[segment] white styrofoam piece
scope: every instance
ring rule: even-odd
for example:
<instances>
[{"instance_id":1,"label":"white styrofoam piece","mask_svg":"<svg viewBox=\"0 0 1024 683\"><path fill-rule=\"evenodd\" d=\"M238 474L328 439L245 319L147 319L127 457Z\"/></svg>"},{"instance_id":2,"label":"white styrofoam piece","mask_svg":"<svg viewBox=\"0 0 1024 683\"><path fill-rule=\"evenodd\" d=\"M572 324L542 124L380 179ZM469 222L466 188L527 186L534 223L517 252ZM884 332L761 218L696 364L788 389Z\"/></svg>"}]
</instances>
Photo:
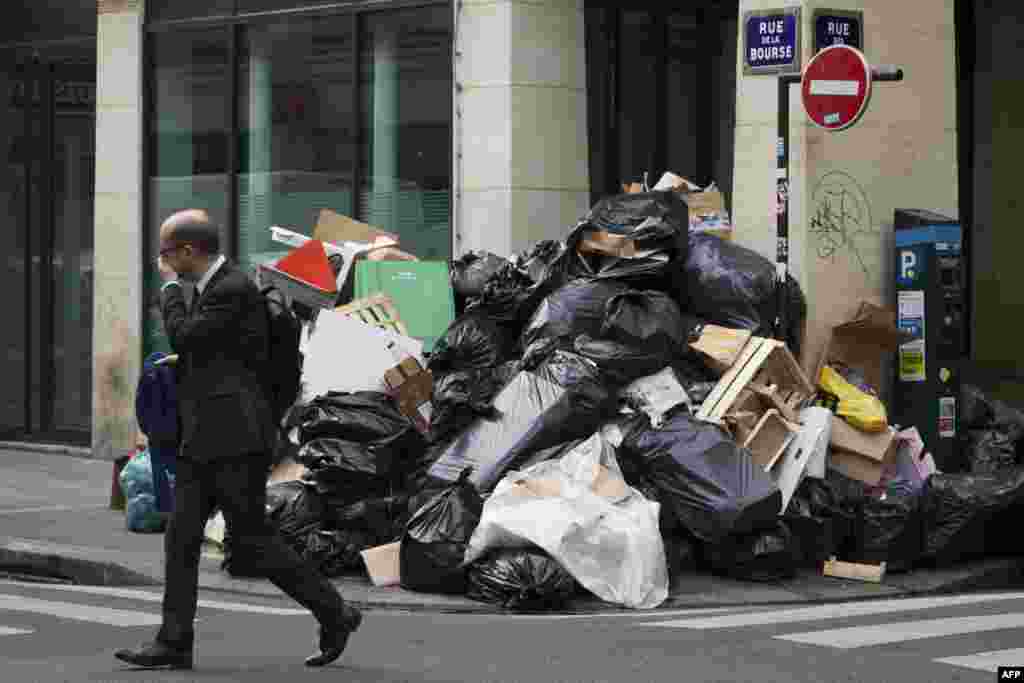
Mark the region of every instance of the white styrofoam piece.
<instances>
[{"instance_id":1,"label":"white styrofoam piece","mask_svg":"<svg viewBox=\"0 0 1024 683\"><path fill-rule=\"evenodd\" d=\"M822 479L826 477L828 447L830 439L833 415L828 409L817 407L803 409L799 414L803 427L796 440L809 452L809 459L806 469L806 475L815 478Z\"/></svg>"},{"instance_id":2,"label":"white styrofoam piece","mask_svg":"<svg viewBox=\"0 0 1024 683\"><path fill-rule=\"evenodd\" d=\"M324 310L318 315L316 327L309 338L306 348L302 373L303 399L307 401L331 391L383 391L383 377L385 372L398 362L387 346L387 338L380 329L350 318L340 313Z\"/></svg>"}]
</instances>

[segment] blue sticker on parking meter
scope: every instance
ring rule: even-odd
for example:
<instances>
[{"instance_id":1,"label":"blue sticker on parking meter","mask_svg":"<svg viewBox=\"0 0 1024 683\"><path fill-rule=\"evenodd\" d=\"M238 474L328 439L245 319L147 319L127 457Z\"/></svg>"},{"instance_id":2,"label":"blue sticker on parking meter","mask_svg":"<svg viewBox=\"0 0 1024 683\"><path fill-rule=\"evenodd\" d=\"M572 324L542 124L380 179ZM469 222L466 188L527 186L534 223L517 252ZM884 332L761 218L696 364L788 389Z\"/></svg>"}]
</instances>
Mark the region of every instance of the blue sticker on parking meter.
<instances>
[{"instance_id":1,"label":"blue sticker on parking meter","mask_svg":"<svg viewBox=\"0 0 1024 683\"><path fill-rule=\"evenodd\" d=\"M902 287L910 287L922 281L925 274L927 253L924 247L900 247L897 251L897 284Z\"/></svg>"}]
</instances>

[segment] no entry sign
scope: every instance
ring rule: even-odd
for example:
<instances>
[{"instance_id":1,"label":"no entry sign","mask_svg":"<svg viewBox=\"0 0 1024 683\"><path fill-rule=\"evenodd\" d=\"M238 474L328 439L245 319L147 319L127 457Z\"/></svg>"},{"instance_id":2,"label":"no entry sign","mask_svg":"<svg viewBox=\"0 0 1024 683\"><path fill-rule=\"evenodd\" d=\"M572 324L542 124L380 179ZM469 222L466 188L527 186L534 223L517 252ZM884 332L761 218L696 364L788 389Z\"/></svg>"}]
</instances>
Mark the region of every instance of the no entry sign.
<instances>
[{"instance_id":1,"label":"no entry sign","mask_svg":"<svg viewBox=\"0 0 1024 683\"><path fill-rule=\"evenodd\" d=\"M845 129L857 122L867 107L872 87L871 68L863 54L857 49L844 45L837 45L826 48L814 56L805 68L802 78L802 99L807 116L818 126L833 131Z\"/></svg>"}]
</instances>

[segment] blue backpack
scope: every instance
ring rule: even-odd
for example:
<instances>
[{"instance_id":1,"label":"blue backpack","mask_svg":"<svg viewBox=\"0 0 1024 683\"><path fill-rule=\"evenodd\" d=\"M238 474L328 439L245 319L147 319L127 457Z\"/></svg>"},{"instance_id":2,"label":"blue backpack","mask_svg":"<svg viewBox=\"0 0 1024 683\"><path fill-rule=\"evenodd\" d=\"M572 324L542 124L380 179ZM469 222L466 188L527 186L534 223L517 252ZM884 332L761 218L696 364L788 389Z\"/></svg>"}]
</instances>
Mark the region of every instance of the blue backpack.
<instances>
[{"instance_id":1,"label":"blue backpack","mask_svg":"<svg viewBox=\"0 0 1024 683\"><path fill-rule=\"evenodd\" d=\"M179 440L177 385L174 368L170 365L157 366L156 362L165 357L164 353L158 352L150 355L144 362L137 389L135 403L137 420L142 431L152 443L164 446L177 445Z\"/></svg>"}]
</instances>

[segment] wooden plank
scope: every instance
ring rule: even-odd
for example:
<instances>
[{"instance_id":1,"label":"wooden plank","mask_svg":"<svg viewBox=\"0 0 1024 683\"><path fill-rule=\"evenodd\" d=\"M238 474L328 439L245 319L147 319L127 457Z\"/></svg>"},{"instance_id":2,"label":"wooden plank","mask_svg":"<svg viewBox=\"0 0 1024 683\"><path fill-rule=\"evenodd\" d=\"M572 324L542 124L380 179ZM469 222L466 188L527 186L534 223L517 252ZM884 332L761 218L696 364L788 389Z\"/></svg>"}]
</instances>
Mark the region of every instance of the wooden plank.
<instances>
[{"instance_id":1,"label":"wooden plank","mask_svg":"<svg viewBox=\"0 0 1024 683\"><path fill-rule=\"evenodd\" d=\"M698 419L721 422L722 414L713 414L715 408L729 390L737 377L745 368L760 347L762 338L752 338L750 342L746 345L738 360L720 380L703 404L697 415Z\"/></svg>"},{"instance_id":2,"label":"wooden plank","mask_svg":"<svg viewBox=\"0 0 1024 683\"><path fill-rule=\"evenodd\" d=\"M877 583L881 583L885 574L886 566L884 562L879 565L870 565L838 561L834 557L824 563L823 574L830 577Z\"/></svg>"},{"instance_id":3,"label":"wooden plank","mask_svg":"<svg viewBox=\"0 0 1024 683\"><path fill-rule=\"evenodd\" d=\"M769 340L763 340L750 359L740 370L722 397L710 412L711 417L723 418L738 398L747 385L756 375L765 361L775 350Z\"/></svg>"}]
</instances>

